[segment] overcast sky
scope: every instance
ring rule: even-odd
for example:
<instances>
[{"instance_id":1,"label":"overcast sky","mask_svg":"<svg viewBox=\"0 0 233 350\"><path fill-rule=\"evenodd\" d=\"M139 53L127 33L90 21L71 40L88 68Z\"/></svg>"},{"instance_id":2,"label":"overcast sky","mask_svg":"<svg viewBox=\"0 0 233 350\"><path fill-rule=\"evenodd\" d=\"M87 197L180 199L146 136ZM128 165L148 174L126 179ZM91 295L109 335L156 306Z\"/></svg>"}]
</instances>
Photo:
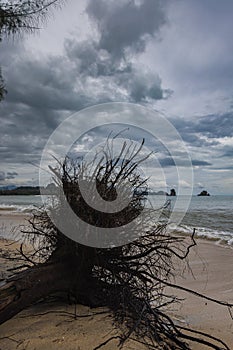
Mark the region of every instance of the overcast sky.
<instances>
[{"instance_id":1,"label":"overcast sky","mask_svg":"<svg viewBox=\"0 0 233 350\"><path fill-rule=\"evenodd\" d=\"M8 92L7 97L0 104L1 127L0 132L1 165L0 170L0 185L38 185L38 167L42 151L48 138L61 121L73 113L85 107L100 103L113 101L132 102L163 112L177 129L186 144L193 162L194 170L194 193L198 193L203 188L214 194L233 194L233 20L233 0L172 0L168 1L148 0L67 0L66 5L60 10L55 10L42 29L33 35L3 41L0 45L0 55L2 70ZM169 186L175 185L172 179L175 163L165 155L160 164L169 170Z\"/></svg>"}]
</instances>

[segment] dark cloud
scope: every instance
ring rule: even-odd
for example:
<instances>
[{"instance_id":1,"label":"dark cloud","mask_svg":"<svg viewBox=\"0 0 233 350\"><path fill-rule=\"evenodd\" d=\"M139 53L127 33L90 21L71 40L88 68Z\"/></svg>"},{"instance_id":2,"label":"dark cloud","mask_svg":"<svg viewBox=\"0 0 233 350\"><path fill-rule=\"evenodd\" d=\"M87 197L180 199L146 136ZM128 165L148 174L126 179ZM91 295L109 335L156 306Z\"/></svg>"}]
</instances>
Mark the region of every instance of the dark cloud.
<instances>
[{"instance_id":1,"label":"dark cloud","mask_svg":"<svg viewBox=\"0 0 233 350\"><path fill-rule=\"evenodd\" d=\"M233 170L233 165L228 165L224 166L224 165L220 167L214 167L211 169L216 170L222 170L220 171L225 170Z\"/></svg>"},{"instance_id":2,"label":"dark cloud","mask_svg":"<svg viewBox=\"0 0 233 350\"><path fill-rule=\"evenodd\" d=\"M18 174L17 172L7 172L6 178L8 179L12 179L16 177Z\"/></svg>"},{"instance_id":3,"label":"dark cloud","mask_svg":"<svg viewBox=\"0 0 233 350\"><path fill-rule=\"evenodd\" d=\"M219 115L208 115L200 118L196 126L196 131L201 133L209 137L210 138L216 138L229 136L233 136L233 112L223 114Z\"/></svg>"},{"instance_id":4,"label":"dark cloud","mask_svg":"<svg viewBox=\"0 0 233 350\"><path fill-rule=\"evenodd\" d=\"M9 172L5 173L4 171L0 171L0 182L4 182L4 181L9 179L13 179L19 174L16 172Z\"/></svg>"},{"instance_id":5,"label":"dark cloud","mask_svg":"<svg viewBox=\"0 0 233 350\"><path fill-rule=\"evenodd\" d=\"M182 159L184 158L176 158L176 159L169 157L165 158L163 158L159 159L159 162L162 167L170 167L178 165L179 166L189 166L191 165ZM212 164L206 161L199 160L193 159L191 160L194 167L195 166L208 166L212 165Z\"/></svg>"},{"instance_id":6,"label":"dark cloud","mask_svg":"<svg viewBox=\"0 0 233 350\"><path fill-rule=\"evenodd\" d=\"M141 5L137 6L134 2L126 3L121 1L116 5L112 2L101 1L96 7L96 2L90 1L87 10L90 16L98 22L100 31L99 30L100 37L96 40L92 39L78 42L74 39L69 39L65 41L65 50L70 61L75 68L80 80L92 96L97 82L99 94L96 98L97 102L124 100L132 102L148 102L148 100L157 100L166 98L173 92L168 89L162 89L162 84L159 76L144 66L140 66L135 63L135 51L143 51L144 46L139 50L135 50L135 43L140 43L143 37L143 43L146 43L145 32L149 36L155 35L165 21L164 10L159 2L143 1ZM141 28L139 33L135 36L137 31L134 27L139 28L141 22L145 22L145 18L141 17L139 22L138 15L140 9L148 6L153 7L154 19L153 26L149 29ZM120 31L113 30L112 23L118 23L119 27L122 20L122 12L132 19L125 23L124 35L116 38ZM106 36L112 44L111 46L102 44L105 42ZM127 39L128 32L134 32L134 36ZM90 83L93 84L94 90L87 89ZM130 11L132 6L136 11ZM100 16L103 10L104 14Z\"/></svg>"},{"instance_id":7,"label":"dark cloud","mask_svg":"<svg viewBox=\"0 0 233 350\"><path fill-rule=\"evenodd\" d=\"M77 92L75 93L74 85L76 80L75 75L71 68L63 57L56 57L51 56L43 60L39 60L28 53L24 51L23 43L13 46L15 51L12 59L9 63L9 54L12 50L12 45L6 44L2 44L5 53L2 56L2 61L6 83L8 91L6 101L10 103L25 105L24 108L31 107L37 110L46 110L48 115L49 110L75 110L81 107L85 101L80 104L80 98ZM49 124L53 122L52 114L48 121ZM42 112L41 114L43 119L44 112ZM22 105L20 109L22 111Z\"/></svg>"},{"instance_id":8,"label":"dark cloud","mask_svg":"<svg viewBox=\"0 0 233 350\"><path fill-rule=\"evenodd\" d=\"M87 9L88 15L96 21L100 34L99 47L106 50L111 53L116 57L124 54L124 50L128 48L135 51L144 51L147 37L158 35L160 29L166 21L164 7L164 1L154 0L143 0L138 3L135 1L121 1L101 0L97 2L96 0L90 0Z\"/></svg>"},{"instance_id":9,"label":"dark cloud","mask_svg":"<svg viewBox=\"0 0 233 350\"><path fill-rule=\"evenodd\" d=\"M1 42L1 60L8 93L6 99L0 106L1 124L0 137L1 158L4 163L25 164L34 163L38 164L41 156L41 152L49 136L62 120L73 112L94 104L113 101L147 102L165 98L172 92L163 89L160 77L155 73L150 72L147 68L138 66L135 59L138 52L142 52L148 39L153 36L158 36L160 28L165 22L165 10L161 2L156 0L141 1L139 5L132 1L121 1L117 2L100 0L97 7L95 1L89 1L87 11L91 21L97 23L98 31L97 39L79 41L74 37L65 40L63 56L56 56L36 57L26 50L22 41L12 43L6 42Z\"/></svg>"},{"instance_id":10,"label":"dark cloud","mask_svg":"<svg viewBox=\"0 0 233 350\"><path fill-rule=\"evenodd\" d=\"M210 166L213 164L206 161L198 160L193 159L192 161L192 165L195 166Z\"/></svg>"},{"instance_id":11,"label":"dark cloud","mask_svg":"<svg viewBox=\"0 0 233 350\"><path fill-rule=\"evenodd\" d=\"M162 83L160 78L157 73L152 72L146 67L133 64L126 56L116 59L115 55L99 48L97 43L92 41L85 41L80 43L70 39L65 41L65 49L71 65L76 67L76 74L79 78L79 88L82 88L82 97L84 103L97 103L111 101L115 101L144 102L151 100L157 100L166 98L173 92L167 89L162 89Z\"/></svg>"},{"instance_id":12,"label":"dark cloud","mask_svg":"<svg viewBox=\"0 0 233 350\"><path fill-rule=\"evenodd\" d=\"M143 40L144 46L148 37L155 36L165 22L165 10L160 1L151 0L143 1L138 5L133 1L121 1L117 3L101 0L96 7L96 2L90 1L86 11L90 17L99 23L99 37L95 40L91 39L79 42L75 37L65 40L63 56L51 56L41 59L34 57L25 50L22 44L9 45L9 43L1 45L3 49L2 62L6 83L9 93L6 101L13 103L21 103L36 109L42 109L76 111L93 104L114 101L146 102L166 98L172 92L167 89L163 90L160 77L155 73L144 67L138 66L135 62L136 55L123 49L130 48L135 52L135 45ZM116 31L114 25L119 26L122 20L124 35L116 37L121 29ZM116 49L112 50L108 45L103 45L104 41L114 43ZM11 54L12 59L8 61Z\"/></svg>"},{"instance_id":13,"label":"dark cloud","mask_svg":"<svg viewBox=\"0 0 233 350\"><path fill-rule=\"evenodd\" d=\"M78 35L65 40L63 54L59 56L51 55L36 57L25 49L22 42L8 43L1 43L1 62L8 91L7 99L0 105L1 128L0 133L0 145L2 162L6 163L5 169L11 169L7 164L21 164L38 163L40 159L42 150L49 136L62 120L73 112L94 104L113 101L123 101L153 105L155 101L166 99L173 91L163 88L162 80L157 72L157 65L152 72L148 67L140 65L140 58L146 56L147 45L160 38L160 33L166 23L166 1L152 0L89 0L86 12L90 19L93 32L96 28L95 35L82 41L77 40ZM219 115L208 115L194 119L174 118L173 123L188 146L206 149L205 157L215 149L224 157L233 157L233 151L231 146L223 145L217 139L233 136L233 116L230 112ZM214 69L219 83L222 76L227 76L232 81L232 73L225 61L224 68L212 64L209 55L205 65L201 56L200 67L195 66L195 53L192 57L191 64L186 58L188 53L179 32L168 46L168 51L162 52L162 59L170 57L174 63L173 69L174 75L180 69L182 76L177 75L176 79L183 84L182 77L184 74L187 82L187 71L191 75L189 80L194 85L200 81L205 83L208 79L204 73L208 72L211 82ZM165 167L172 167L176 164L167 152L161 152L161 165ZM201 155L195 154L192 162L194 166L212 166L209 162L202 160ZM18 176L3 170L0 174L0 180L3 181L8 177ZM175 59L175 53L176 49L184 54L185 59ZM178 165L182 165L182 156L176 151ZM155 150L160 150L159 145L153 144ZM187 37L189 46L193 35ZM232 68L232 60L228 59L229 63ZM203 17L207 12L203 11ZM169 82L169 71L167 77ZM212 84L216 84L216 79Z\"/></svg>"},{"instance_id":14,"label":"dark cloud","mask_svg":"<svg viewBox=\"0 0 233 350\"><path fill-rule=\"evenodd\" d=\"M41 108L40 110L29 106L26 107L18 103L13 104L8 102L3 102L0 106L0 115L6 114L7 118L2 118L0 135L1 134L0 142L1 156L1 162L7 163L28 164L32 162L38 164L41 156L41 152L49 136L58 124L61 117L61 114L55 111Z\"/></svg>"},{"instance_id":15,"label":"dark cloud","mask_svg":"<svg viewBox=\"0 0 233 350\"><path fill-rule=\"evenodd\" d=\"M214 146L219 145L218 138L227 137L233 137L233 112L229 112L224 114L214 115L208 115L200 117L195 119L189 120L178 118L174 118L171 120L174 125L177 129L181 135L184 141L188 143L198 147L205 146Z\"/></svg>"}]
</instances>

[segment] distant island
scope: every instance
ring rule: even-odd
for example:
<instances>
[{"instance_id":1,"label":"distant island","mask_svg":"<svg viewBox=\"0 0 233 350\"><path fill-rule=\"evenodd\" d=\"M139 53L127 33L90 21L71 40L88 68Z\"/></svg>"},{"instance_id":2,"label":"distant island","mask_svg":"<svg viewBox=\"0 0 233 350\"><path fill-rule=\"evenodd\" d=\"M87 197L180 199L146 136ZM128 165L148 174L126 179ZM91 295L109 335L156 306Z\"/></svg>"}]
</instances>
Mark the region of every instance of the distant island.
<instances>
[{"instance_id":1,"label":"distant island","mask_svg":"<svg viewBox=\"0 0 233 350\"><path fill-rule=\"evenodd\" d=\"M176 192L175 189L171 189L170 191L170 195L168 196L176 196Z\"/></svg>"},{"instance_id":2,"label":"distant island","mask_svg":"<svg viewBox=\"0 0 233 350\"><path fill-rule=\"evenodd\" d=\"M202 191L202 192L197 195L198 196L210 196L210 194L205 190Z\"/></svg>"},{"instance_id":3,"label":"distant island","mask_svg":"<svg viewBox=\"0 0 233 350\"><path fill-rule=\"evenodd\" d=\"M49 183L46 187L32 186L26 186L14 187L16 186L8 187L4 187L0 188L0 195L37 195L44 194L50 195L56 193L56 187L52 182L50 185ZM176 192L174 188L170 190L170 194L166 192L161 190L157 192L150 189L149 190L145 189L141 189L136 191L135 192L135 193L139 193L145 195L151 195L176 196Z\"/></svg>"},{"instance_id":4,"label":"distant island","mask_svg":"<svg viewBox=\"0 0 233 350\"><path fill-rule=\"evenodd\" d=\"M43 194L54 194L56 189L56 186L53 184L49 184L45 187L33 186L24 186L9 188L0 188L0 195L40 195L42 190Z\"/></svg>"},{"instance_id":5,"label":"distant island","mask_svg":"<svg viewBox=\"0 0 233 350\"><path fill-rule=\"evenodd\" d=\"M161 190L156 192L157 191L149 190L147 194L150 195L168 195L168 193L164 191Z\"/></svg>"},{"instance_id":6,"label":"distant island","mask_svg":"<svg viewBox=\"0 0 233 350\"><path fill-rule=\"evenodd\" d=\"M150 190L148 192L149 195L159 195L172 196L176 196L176 192L175 189L171 189L170 191L170 195L168 192L162 191L158 191L158 192Z\"/></svg>"}]
</instances>

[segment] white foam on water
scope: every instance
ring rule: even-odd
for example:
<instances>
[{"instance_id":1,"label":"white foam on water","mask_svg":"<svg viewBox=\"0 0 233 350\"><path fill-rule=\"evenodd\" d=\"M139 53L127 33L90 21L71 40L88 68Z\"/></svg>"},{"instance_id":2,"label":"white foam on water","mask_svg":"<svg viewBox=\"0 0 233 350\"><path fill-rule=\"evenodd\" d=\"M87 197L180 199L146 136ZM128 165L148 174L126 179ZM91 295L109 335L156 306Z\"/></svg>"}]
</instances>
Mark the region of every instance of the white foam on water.
<instances>
[{"instance_id":1,"label":"white foam on water","mask_svg":"<svg viewBox=\"0 0 233 350\"><path fill-rule=\"evenodd\" d=\"M0 214L2 211L2 215L4 213L10 214L11 213L29 213L36 209L37 207L37 206L32 204L28 205L12 204L0 204Z\"/></svg>"},{"instance_id":2,"label":"white foam on water","mask_svg":"<svg viewBox=\"0 0 233 350\"><path fill-rule=\"evenodd\" d=\"M217 242L222 243L226 243L231 246L233 247L233 232L227 231L214 230L210 228L202 227L195 227L195 233L196 237L204 238L206 239L219 241ZM187 225L183 225L181 226L169 228L170 232L181 233L190 235L193 231L194 227L186 226Z\"/></svg>"}]
</instances>

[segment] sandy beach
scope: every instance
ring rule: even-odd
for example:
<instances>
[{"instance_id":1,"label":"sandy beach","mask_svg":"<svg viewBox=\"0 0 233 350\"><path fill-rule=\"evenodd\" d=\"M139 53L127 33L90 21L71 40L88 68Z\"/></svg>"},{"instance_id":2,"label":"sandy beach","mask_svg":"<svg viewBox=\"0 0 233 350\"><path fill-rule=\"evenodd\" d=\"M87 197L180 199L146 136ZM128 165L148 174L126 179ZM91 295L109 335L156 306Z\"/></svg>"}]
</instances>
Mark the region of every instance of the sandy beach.
<instances>
[{"instance_id":1,"label":"sandy beach","mask_svg":"<svg viewBox=\"0 0 233 350\"><path fill-rule=\"evenodd\" d=\"M199 239L197 241L197 247L191 250L189 260L190 271L185 271L183 277L176 279L177 284L196 291L209 297L223 301L227 301L233 304L233 249L226 246L220 246L211 241ZM231 350L233 347L233 321L227 308L185 292L174 290L174 294L184 299L173 313L174 317L178 317L181 321L182 325L187 325L191 328L208 333L213 336L218 337L226 343ZM193 345L193 349L197 350L203 348L199 345Z\"/></svg>"},{"instance_id":2,"label":"sandy beach","mask_svg":"<svg viewBox=\"0 0 233 350\"><path fill-rule=\"evenodd\" d=\"M22 234L21 233L21 229L28 225L28 220L29 220L31 216L28 212L27 214L23 213L12 213L7 211L1 210L0 211L0 237L17 240L23 238Z\"/></svg>"},{"instance_id":3,"label":"sandy beach","mask_svg":"<svg viewBox=\"0 0 233 350\"><path fill-rule=\"evenodd\" d=\"M37 350L58 349L92 350L110 337L117 337L117 331L114 327L112 318L107 309L92 309L79 305L69 305L61 303L40 303L25 310L0 326L0 350L29 349ZM233 250L225 245L221 246L212 241L197 239L197 246L192 249L189 258L190 269L186 268L182 277L176 277L177 284L193 289L209 297L233 303ZM185 299L169 312L177 323L212 335L221 338L231 349L233 345L233 322L227 308L178 290L168 289L172 294ZM123 349L133 350L143 349L141 345L134 342L128 342ZM118 339L114 339L102 348L108 350L117 349ZM2 239L0 245L2 253L10 241ZM7 267L1 254L0 266L2 271ZM192 344L192 350L207 349L206 347ZM24 219L22 216L15 219L14 223L17 224ZM9 249L15 249L18 245L11 245ZM8 216L5 221L10 220Z\"/></svg>"}]
</instances>

